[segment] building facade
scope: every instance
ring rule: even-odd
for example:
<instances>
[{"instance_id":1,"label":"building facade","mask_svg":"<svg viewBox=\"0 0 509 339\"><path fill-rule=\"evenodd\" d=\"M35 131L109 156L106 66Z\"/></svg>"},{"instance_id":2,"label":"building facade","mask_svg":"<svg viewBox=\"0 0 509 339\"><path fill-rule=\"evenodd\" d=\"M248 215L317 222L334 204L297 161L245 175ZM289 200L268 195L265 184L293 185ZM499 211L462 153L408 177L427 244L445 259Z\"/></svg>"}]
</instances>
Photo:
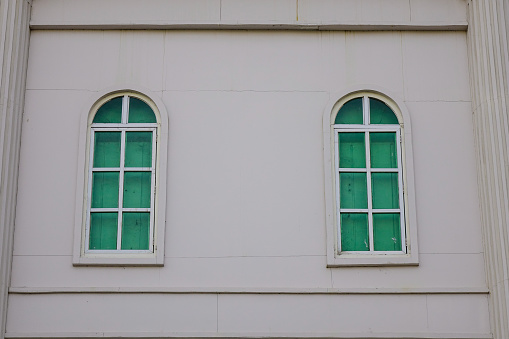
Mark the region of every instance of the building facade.
<instances>
[{"instance_id":1,"label":"building facade","mask_svg":"<svg viewBox=\"0 0 509 339\"><path fill-rule=\"evenodd\" d=\"M140 1L14 0L0 2L1 38L0 128L1 334L6 338L81 338L85 337L170 338L508 338L508 212L508 48L509 2L505 0L282 0L272 1L234 0Z\"/></svg>"}]
</instances>

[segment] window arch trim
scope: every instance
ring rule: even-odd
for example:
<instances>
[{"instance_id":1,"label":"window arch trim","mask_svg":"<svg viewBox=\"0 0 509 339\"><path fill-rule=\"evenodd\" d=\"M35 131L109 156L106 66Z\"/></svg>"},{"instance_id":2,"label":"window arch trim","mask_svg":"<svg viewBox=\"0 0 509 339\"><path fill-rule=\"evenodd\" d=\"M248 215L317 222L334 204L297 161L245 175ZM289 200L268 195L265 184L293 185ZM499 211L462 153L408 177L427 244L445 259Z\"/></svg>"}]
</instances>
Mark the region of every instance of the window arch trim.
<instances>
[{"instance_id":1,"label":"window arch trim","mask_svg":"<svg viewBox=\"0 0 509 339\"><path fill-rule=\"evenodd\" d=\"M410 116L403 101L396 99L395 95L387 95L388 91L371 86L363 86L349 89L339 93L332 94L323 116L325 202L326 211L327 257L327 267L350 266L373 266L396 265L418 265L418 252L413 162L411 128ZM338 251L338 195L336 183L336 175L335 138L334 127L356 126L354 125L335 125L336 114L345 103L354 98L368 96L383 101L394 113L398 119L401 132L402 143L401 150L401 158L403 177L403 194L405 221L406 243L407 253L374 253L367 254L357 253L343 253ZM385 128L395 125L357 125L361 128L366 126L370 129Z\"/></svg>"}]
</instances>

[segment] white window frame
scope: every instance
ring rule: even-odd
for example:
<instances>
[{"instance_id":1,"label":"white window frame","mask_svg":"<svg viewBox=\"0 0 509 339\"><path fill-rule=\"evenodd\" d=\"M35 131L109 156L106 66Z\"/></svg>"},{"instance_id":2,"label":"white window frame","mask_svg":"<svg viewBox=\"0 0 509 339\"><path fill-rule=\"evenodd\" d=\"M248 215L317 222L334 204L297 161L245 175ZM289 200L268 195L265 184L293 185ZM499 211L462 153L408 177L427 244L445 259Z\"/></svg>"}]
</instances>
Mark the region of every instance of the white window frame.
<instances>
[{"instance_id":1,"label":"white window frame","mask_svg":"<svg viewBox=\"0 0 509 339\"><path fill-rule=\"evenodd\" d=\"M80 148L78 162L77 189L73 265L140 266L162 266L164 262L164 244L166 201L166 166L167 160L166 151L168 131L167 116L163 103L154 95L149 96L144 93L151 93L145 89L127 88L120 90L108 90L101 92L99 100L95 99L83 116L80 134ZM150 221L149 250L121 250L121 216L123 212L150 212ZM90 212L118 212L117 250L99 250L89 249ZM151 201L150 208L126 208L122 207L123 191L122 173L141 170L151 173ZM119 172L119 208L91 208L92 173L100 171L112 171ZM121 131L121 161L120 168L93 168L94 133L104 131ZM125 134L132 131L149 131L153 133L152 143L152 165L147 168L125 168L123 160L125 153ZM127 123L128 115L128 97L140 99L149 105L156 117L158 123ZM109 100L123 96L122 107L122 120L120 124L106 123L93 123L93 119L98 109Z\"/></svg>"},{"instance_id":2,"label":"white window frame","mask_svg":"<svg viewBox=\"0 0 509 339\"><path fill-rule=\"evenodd\" d=\"M324 135L325 191L327 238L327 267L352 266L379 266L402 265L418 265L417 231L416 220L413 175L413 165L410 118L406 109L402 102L398 102L383 94L382 90L364 89L350 90L347 94L340 93L333 96L324 113L323 126ZM400 205L399 209L389 210L377 210L377 212L400 212L402 251L373 251L373 229L370 173L383 171L396 172L396 169L371 169L368 160L365 169L339 169L339 160L337 156L338 138L338 132L365 132L366 157L369 161L369 146L368 132L396 132L398 142L398 177ZM339 212L359 212L368 213L368 226L370 237L369 251L346 252L341 250L341 236L339 218ZM346 209L340 209L339 194L339 172L367 172L368 208L360 210ZM369 113L368 98L378 99L388 105L399 119L399 125L369 125ZM338 125L334 124L336 116L339 110L346 102L359 97L363 97L363 124L353 125L344 124Z\"/></svg>"}]
</instances>

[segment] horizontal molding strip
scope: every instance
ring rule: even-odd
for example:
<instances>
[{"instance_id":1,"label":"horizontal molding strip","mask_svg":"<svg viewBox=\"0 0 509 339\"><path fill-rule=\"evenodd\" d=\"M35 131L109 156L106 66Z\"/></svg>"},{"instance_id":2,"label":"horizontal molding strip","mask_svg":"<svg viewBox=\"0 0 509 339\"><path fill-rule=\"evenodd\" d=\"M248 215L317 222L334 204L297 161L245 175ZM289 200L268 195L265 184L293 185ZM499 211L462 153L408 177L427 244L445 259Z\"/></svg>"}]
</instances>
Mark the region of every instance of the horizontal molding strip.
<instances>
[{"instance_id":1,"label":"horizontal molding strip","mask_svg":"<svg viewBox=\"0 0 509 339\"><path fill-rule=\"evenodd\" d=\"M455 22L425 22L421 23L405 22L376 22L356 23L352 22L348 23L280 23L218 22L155 22L151 21L147 22L140 21L132 22L73 22L65 21L61 22L55 21L31 21L30 26L31 30L64 30L68 29L93 30L123 30L127 29L132 30L199 30L287 30L310 31L467 31L468 25L467 21Z\"/></svg>"},{"instance_id":2,"label":"horizontal molding strip","mask_svg":"<svg viewBox=\"0 0 509 339\"><path fill-rule=\"evenodd\" d=\"M10 294L81 294L85 293L92 294L104 293L108 294L121 293L142 293L165 294L305 294L409 294L489 294L488 288L480 287L448 288L348 288L344 289L312 288L250 288L185 288L171 287L167 288L163 287L12 287L8 290Z\"/></svg>"},{"instance_id":3,"label":"horizontal molding strip","mask_svg":"<svg viewBox=\"0 0 509 339\"><path fill-rule=\"evenodd\" d=\"M215 332L205 333L159 332L140 332L136 333L130 332L72 332L68 333L64 332L6 332L4 338L57 338L62 339L69 338L94 338L98 337L109 338L121 338L125 339L136 338L175 338L198 339L215 338L244 339L248 338L252 339L273 338L296 339L305 338L320 339L377 339L381 338L402 339L437 339L441 338L456 339L490 339L494 337L489 333L400 333L396 332L392 333L310 333L225 333Z\"/></svg>"}]
</instances>

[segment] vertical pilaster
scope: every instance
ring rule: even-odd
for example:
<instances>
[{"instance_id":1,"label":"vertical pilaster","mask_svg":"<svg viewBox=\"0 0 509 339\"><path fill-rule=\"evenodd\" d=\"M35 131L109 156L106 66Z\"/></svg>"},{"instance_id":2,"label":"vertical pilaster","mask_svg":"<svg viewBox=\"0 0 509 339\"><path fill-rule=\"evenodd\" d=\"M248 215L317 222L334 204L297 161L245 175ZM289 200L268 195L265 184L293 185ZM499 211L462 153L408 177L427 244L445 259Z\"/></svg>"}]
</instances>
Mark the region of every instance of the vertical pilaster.
<instances>
[{"instance_id":1,"label":"vertical pilaster","mask_svg":"<svg viewBox=\"0 0 509 339\"><path fill-rule=\"evenodd\" d=\"M31 5L30 0L1 0L0 5L0 336L4 339L9 282L11 267L15 212L20 142L21 122L23 110L28 51L29 29L29 22Z\"/></svg>"},{"instance_id":2,"label":"vertical pilaster","mask_svg":"<svg viewBox=\"0 0 509 339\"><path fill-rule=\"evenodd\" d=\"M478 180L481 206L487 281L490 292L490 314L492 331L496 339L509 338L509 196L509 127L508 122L509 86L508 82L509 76L508 36L509 0L469 0L469 17L468 40L474 128L477 152Z\"/></svg>"}]
</instances>

